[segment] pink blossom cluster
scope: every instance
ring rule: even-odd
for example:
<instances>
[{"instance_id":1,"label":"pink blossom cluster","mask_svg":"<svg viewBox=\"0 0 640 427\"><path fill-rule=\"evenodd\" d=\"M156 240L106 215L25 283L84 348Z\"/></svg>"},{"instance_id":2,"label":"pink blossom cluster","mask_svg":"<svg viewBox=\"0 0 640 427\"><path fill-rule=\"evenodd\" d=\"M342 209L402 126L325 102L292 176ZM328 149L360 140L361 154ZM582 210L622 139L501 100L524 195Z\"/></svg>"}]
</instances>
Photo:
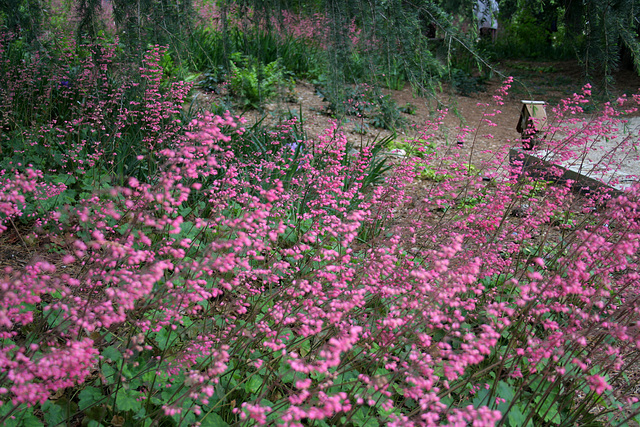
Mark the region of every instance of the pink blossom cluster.
<instances>
[{"instance_id":1,"label":"pink blossom cluster","mask_svg":"<svg viewBox=\"0 0 640 427\"><path fill-rule=\"evenodd\" d=\"M423 156L401 160L377 182L372 180L373 146L360 146L357 155L349 151L350 143L334 122L316 138L298 138L294 120L265 134L269 141L264 151L243 152L251 135L240 118L207 114L196 119L184 135L159 125L172 120L171 107L154 94L161 77L156 63L161 50L153 48L142 69L152 90L144 100L148 118L132 113L149 131L146 148L156 150L157 171L144 179L131 177L124 186L96 192L77 205L59 225L64 238L58 265L35 259L22 269L7 269L0 281L1 302L0 397L5 404L39 405L57 390L97 387L117 405L119 392L135 395L152 420L167 416L184 423L198 422L213 413L230 423L304 425L316 419L335 424L370 417L388 426L495 425L516 409L537 422L553 407L558 412L587 408L571 414L577 425L596 404L618 405L613 387L632 387L618 374L634 363L640 341L639 327L640 186L615 195L607 192L579 198L569 181L550 182L554 174L531 175L517 160L505 163L506 150L481 163L457 144L425 150L444 117L424 125L414 143ZM547 133L549 146L569 156L568 144L586 144L609 131L620 109L608 108L580 132L566 124L588 96L584 92L562 103ZM19 215L20 191L33 191L17 176L2 186L7 215ZM483 131L497 112L487 105L478 130L458 129L467 140ZM425 167L436 177L418 194L411 185ZM508 89L508 80L495 101L498 105ZM577 211L575 224L561 219Z\"/></svg>"},{"instance_id":2,"label":"pink blossom cluster","mask_svg":"<svg viewBox=\"0 0 640 427\"><path fill-rule=\"evenodd\" d=\"M6 231L6 220L16 218L21 216L25 207L28 195L35 195L43 185L37 181L43 178L43 173L29 168L23 173L16 172L10 174L5 171L0 171L0 185L2 189L0 195L0 211L4 217L3 222L0 226L0 231Z\"/></svg>"}]
</instances>

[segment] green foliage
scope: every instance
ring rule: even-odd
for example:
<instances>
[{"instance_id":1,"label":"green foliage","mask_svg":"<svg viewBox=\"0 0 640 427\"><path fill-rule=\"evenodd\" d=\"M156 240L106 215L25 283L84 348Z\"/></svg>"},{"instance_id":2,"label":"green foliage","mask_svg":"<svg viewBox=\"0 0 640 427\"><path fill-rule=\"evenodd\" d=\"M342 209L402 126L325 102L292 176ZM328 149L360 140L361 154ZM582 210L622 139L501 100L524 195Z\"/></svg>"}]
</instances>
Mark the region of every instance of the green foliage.
<instances>
[{"instance_id":1,"label":"green foliage","mask_svg":"<svg viewBox=\"0 0 640 427\"><path fill-rule=\"evenodd\" d=\"M549 187L554 182L548 181L543 178L538 178L529 176L525 176L520 178L516 183L510 186L515 186L515 190L517 195L524 200L529 199L533 197L538 197L542 195L547 191Z\"/></svg>"},{"instance_id":2,"label":"green foliage","mask_svg":"<svg viewBox=\"0 0 640 427\"><path fill-rule=\"evenodd\" d=\"M589 17L584 23L585 42L581 58L588 73L604 72L604 81L608 90L612 81L611 74L620 66L621 48L625 47L631 55L637 72L640 72L640 44L638 40L638 19L640 15L640 0L622 0L610 3L591 0L585 2L584 9L585 17Z\"/></svg>"},{"instance_id":3,"label":"green foliage","mask_svg":"<svg viewBox=\"0 0 640 427\"><path fill-rule=\"evenodd\" d=\"M398 108L400 112L411 115L414 115L416 112L417 111L415 106L412 104L408 102L403 106L401 106Z\"/></svg>"},{"instance_id":4,"label":"green foliage","mask_svg":"<svg viewBox=\"0 0 640 427\"><path fill-rule=\"evenodd\" d=\"M42 427L43 423L38 419L34 413L34 407L22 408L16 408L11 402L7 402L0 407L0 417L3 417L11 413L17 409L21 409L16 417L6 419L3 425L7 427Z\"/></svg>"},{"instance_id":5,"label":"green foliage","mask_svg":"<svg viewBox=\"0 0 640 427\"><path fill-rule=\"evenodd\" d=\"M390 130L394 130L405 126L405 121L401 114L396 102L392 99L390 95L380 95L375 98L376 104L376 112L370 121L371 124L376 127Z\"/></svg>"},{"instance_id":6,"label":"green foliage","mask_svg":"<svg viewBox=\"0 0 640 427\"><path fill-rule=\"evenodd\" d=\"M528 8L524 8L520 13L512 18L512 20L505 24L501 34L495 46L495 51L503 58L523 59L548 58L552 57L553 53L550 41L552 36L549 30L541 23L537 21Z\"/></svg>"},{"instance_id":7,"label":"green foliage","mask_svg":"<svg viewBox=\"0 0 640 427\"><path fill-rule=\"evenodd\" d=\"M360 135L365 135L369 132L370 128L368 124L366 123L361 122L359 123L354 123L354 132Z\"/></svg>"},{"instance_id":8,"label":"green foliage","mask_svg":"<svg viewBox=\"0 0 640 427\"><path fill-rule=\"evenodd\" d=\"M162 57L159 64L163 71L161 89L164 91L168 90L174 82L179 81L187 83L192 83L200 77L200 73L191 73L185 66L185 61L180 62L174 61L174 57L171 55L170 51L166 51Z\"/></svg>"},{"instance_id":9,"label":"green foliage","mask_svg":"<svg viewBox=\"0 0 640 427\"><path fill-rule=\"evenodd\" d=\"M573 56L583 63L587 72L603 75L606 85L611 84L611 74L620 66L622 57L626 56L624 65L628 67L633 66L640 71L640 44L637 39L638 31L637 21L640 16L640 2L636 0L622 0L611 2L603 2L596 0L588 0L581 2L563 1L559 2L507 0L501 2L501 23L503 30L495 46L491 47L498 57L560 59Z\"/></svg>"},{"instance_id":10,"label":"green foliage","mask_svg":"<svg viewBox=\"0 0 640 427\"><path fill-rule=\"evenodd\" d=\"M460 94L464 96L468 96L474 93L485 91L485 79L481 77L475 77L470 75L462 70L455 68L451 70L451 82L454 89Z\"/></svg>"},{"instance_id":11,"label":"green foliage","mask_svg":"<svg viewBox=\"0 0 640 427\"><path fill-rule=\"evenodd\" d=\"M268 64L274 62L279 61L282 66L292 73L299 76L308 76L317 60L319 53L317 47L313 46L298 39L291 35L284 35L260 30L248 31L232 30L230 42L234 52L238 52L247 57L253 57L263 64Z\"/></svg>"},{"instance_id":12,"label":"green foliage","mask_svg":"<svg viewBox=\"0 0 640 427\"><path fill-rule=\"evenodd\" d=\"M237 57L254 58L258 63L267 64L278 61L289 72L302 77L313 76L322 65L317 47L306 44L300 40L291 36L282 36L263 31L242 31L234 26L222 31L198 25L188 36L186 43L186 59L190 67L199 71L206 71L222 69L226 71L230 68L230 61L234 60L237 64Z\"/></svg>"},{"instance_id":13,"label":"green foliage","mask_svg":"<svg viewBox=\"0 0 640 427\"><path fill-rule=\"evenodd\" d=\"M391 150L397 149L405 151L407 156L412 157L417 157L421 159L424 159L435 152L435 143L422 139L415 139L405 138L401 140L394 140L389 143L388 148Z\"/></svg>"},{"instance_id":14,"label":"green foliage","mask_svg":"<svg viewBox=\"0 0 640 427\"><path fill-rule=\"evenodd\" d=\"M224 47L223 33L201 26L197 26L194 30L189 33L185 43L185 49L188 54L186 60L188 66L195 70L200 71L215 70L221 67L226 70L228 67L226 53Z\"/></svg>"},{"instance_id":15,"label":"green foliage","mask_svg":"<svg viewBox=\"0 0 640 427\"><path fill-rule=\"evenodd\" d=\"M330 114L354 116L362 117L373 109L373 105L371 93L371 89L369 85L357 85L344 87L340 92L333 91L326 75L322 75L317 81L319 94L323 97L323 101L328 102L327 110Z\"/></svg>"},{"instance_id":16,"label":"green foliage","mask_svg":"<svg viewBox=\"0 0 640 427\"><path fill-rule=\"evenodd\" d=\"M432 163L434 154L436 153L436 148L433 142L422 139L413 139L405 138L401 140L394 140L389 143L388 149L392 151L397 150L403 151L408 158L412 159L417 174L420 179L439 182L451 177L451 175L441 170L436 170Z\"/></svg>"},{"instance_id":17,"label":"green foliage","mask_svg":"<svg viewBox=\"0 0 640 427\"><path fill-rule=\"evenodd\" d=\"M382 75L384 83L387 88L391 90L402 90L406 83L406 76L404 70L396 63L394 63L393 66L386 70Z\"/></svg>"},{"instance_id":18,"label":"green foliage","mask_svg":"<svg viewBox=\"0 0 640 427\"><path fill-rule=\"evenodd\" d=\"M220 85L226 81L226 74L224 69L222 66L218 66L209 70L202 75L203 78L199 81L198 86L206 92L220 93Z\"/></svg>"},{"instance_id":19,"label":"green foliage","mask_svg":"<svg viewBox=\"0 0 640 427\"><path fill-rule=\"evenodd\" d=\"M23 37L28 44L35 42L42 29L43 10L41 1L35 0L4 0L0 2L0 26L5 28L16 36Z\"/></svg>"},{"instance_id":20,"label":"green foliage","mask_svg":"<svg viewBox=\"0 0 640 427\"><path fill-rule=\"evenodd\" d=\"M442 24L440 28L449 33L459 35L459 31L451 23L448 16L437 2L410 3L397 0L371 3L360 0L348 0L341 2L318 1L313 3L305 2L303 10L309 16L317 12L326 18L322 36L323 51L311 49L312 62L307 71L317 76L324 75L324 91L328 98L342 99L345 86L360 83L385 86L397 90L402 89L407 81L414 85L419 91L430 90L434 81L445 75L445 67L433 54L435 45L424 34L425 23L433 19ZM255 22L262 23L262 27L268 27L268 22L282 22L283 10L296 9L297 4L287 2L239 0L237 4L253 8ZM289 64L285 58L295 56L280 49L284 65L291 70L298 73L293 64ZM457 46L459 37L451 40Z\"/></svg>"},{"instance_id":21,"label":"green foliage","mask_svg":"<svg viewBox=\"0 0 640 427\"><path fill-rule=\"evenodd\" d=\"M364 179L361 182L360 192L369 192L372 187L383 183L384 179L384 174L392 168L387 162L387 157L382 154L389 149L390 145L392 142L392 135L386 138L374 140ZM353 160L349 155L345 159L345 165L349 165ZM353 150L351 144L347 144L345 151L348 153ZM348 181L347 186L353 185L355 182L355 177ZM352 207L355 206L352 202Z\"/></svg>"},{"instance_id":22,"label":"green foliage","mask_svg":"<svg viewBox=\"0 0 640 427\"><path fill-rule=\"evenodd\" d=\"M327 110L330 114L340 117L344 116L369 117L369 122L372 126L384 129L393 130L404 127L406 123L396 102L392 99L390 95L384 95L376 88L365 84L345 87L340 93L335 93L325 86L320 89L324 101L328 101ZM359 130L366 133L366 129L361 124Z\"/></svg>"},{"instance_id":23,"label":"green foliage","mask_svg":"<svg viewBox=\"0 0 640 427\"><path fill-rule=\"evenodd\" d=\"M291 97L294 92L294 82L292 78L287 75L286 69L282 66L278 60L270 63L265 66L251 58L236 54L231 64L231 74L229 78L230 88L231 93L236 96L243 107L258 108L266 102L278 95L287 97Z\"/></svg>"}]
</instances>

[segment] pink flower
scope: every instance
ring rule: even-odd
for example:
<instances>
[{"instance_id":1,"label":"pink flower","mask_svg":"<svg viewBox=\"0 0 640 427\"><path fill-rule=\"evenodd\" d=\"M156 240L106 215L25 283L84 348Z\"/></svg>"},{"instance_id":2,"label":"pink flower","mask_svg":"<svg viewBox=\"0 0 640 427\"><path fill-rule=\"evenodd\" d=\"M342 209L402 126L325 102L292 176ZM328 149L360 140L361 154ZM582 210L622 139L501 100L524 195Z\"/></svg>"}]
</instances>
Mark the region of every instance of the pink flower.
<instances>
[{"instance_id":1,"label":"pink flower","mask_svg":"<svg viewBox=\"0 0 640 427\"><path fill-rule=\"evenodd\" d=\"M602 394L605 390L612 390L612 386L608 384L605 378L598 375L594 375L586 378L589 384L590 389L598 394Z\"/></svg>"}]
</instances>

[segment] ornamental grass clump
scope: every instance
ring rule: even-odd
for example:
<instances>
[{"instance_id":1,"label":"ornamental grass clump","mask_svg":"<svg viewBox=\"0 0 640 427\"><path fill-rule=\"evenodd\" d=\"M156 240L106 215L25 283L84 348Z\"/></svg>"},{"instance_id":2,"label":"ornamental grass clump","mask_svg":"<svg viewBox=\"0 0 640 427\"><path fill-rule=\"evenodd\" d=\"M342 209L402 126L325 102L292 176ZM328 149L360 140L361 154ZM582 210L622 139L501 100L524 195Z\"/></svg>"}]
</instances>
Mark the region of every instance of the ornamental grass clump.
<instances>
[{"instance_id":1,"label":"ornamental grass clump","mask_svg":"<svg viewBox=\"0 0 640 427\"><path fill-rule=\"evenodd\" d=\"M7 425L71 423L137 425L386 425L395 426L426 425L584 425L591 422L623 423L638 413L637 401L625 395L634 384L624 373L637 360L640 332L637 327L640 241L639 186L618 195L577 196L566 181L536 187L518 164L502 167L501 154L471 170L472 155L458 147L442 146L424 156L404 159L383 174L376 147L364 147L356 154L334 124L315 138L298 139L294 122L272 131L256 157L245 153L252 142L240 119L226 116L203 115L157 152L158 170L143 180L130 176L125 185L92 193L72 208L61 209L47 220L59 228L48 237L57 254L31 260L25 268L6 267L0 285L0 397L0 420ZM37 190L13 174L3 184L3 220L15 218L22 199ZM424 162L443 180L433 181L424 194L412 198L410 186ZM579 214L574 227L560 227L550 220L561 211ZM428 123L414 143L428 145L440 122ZM584 98L581 94L561 105L559 112L578 108ZM477 134L484 131L495 111L489 104ZM557 132L548 145L566 146L566 132ZM498 105L508 89L509 81L495 97ZM593 138L607 128L594 126ZM592 123L609 123L611 114ZM511 215L517 205L523 215Z\"/></svg>"}]
</instances>

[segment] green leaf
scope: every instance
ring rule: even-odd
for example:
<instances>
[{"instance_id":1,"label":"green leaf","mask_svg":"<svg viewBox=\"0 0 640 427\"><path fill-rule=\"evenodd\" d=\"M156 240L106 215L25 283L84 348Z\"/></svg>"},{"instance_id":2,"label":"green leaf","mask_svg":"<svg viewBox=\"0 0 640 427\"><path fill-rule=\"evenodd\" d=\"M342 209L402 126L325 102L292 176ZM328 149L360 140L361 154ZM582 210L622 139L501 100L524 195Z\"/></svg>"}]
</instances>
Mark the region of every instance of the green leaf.
<instances>
[{"instance_id":1,"label":"green leaf","mask_svg":"<svg viewBox=\"0 0 640 427\"><path fill-rule=\"evenodd\" d=\"M189 317L185 316L181 319L182 321L182 323L185 328L188 328L194 324L194 323ZM190 261L190 259L185 258L185 261Z\"/></svg>"},{"instance_id":2,"label":"green leaf","mask_svg":"<svg viewBox=\"0 0 640 427\"><path fill-rule=\"evenodd\" d=\"M44 416L44 420L47 426L56 426L63 423L65 416L62 408L58 405L48 400L43 403L41 408L43 412Z\"/></svg>"},{"instance_id":3,"label":"green leaf","mask_svg":"<svg viewBox=\"0 0 640 427\"><path fill-rule=\"evenodd\" d=\"M171 337L176 335L172 334L168 330L167 332L164 328L159 330L156 334L156 341L160 350L165 350L171 345L171 341L174 339Z\"/></svg>"},{"instance_id":4,"label":"green leaf","mask_svg":"<svg viewBox=\"0 0 640 427\"><path fill-rule=\"evenodd\" d=\"M22 415L16 415L16 420L6 420L16 422L18 423L14 424L7 423L2 425L4 426L13 425L21 427L41 427L45 425L37 417L32 414L32 408L28 408L30 409Z\"/></svg>"},{"instance_id":5,"label":"green leaf","mask_svg":"<svg viewBox=\"0 0 640 427\"><path fill-rule=\"evenodd\" d=\"M555 388L540 405L541 396L536 396L535 401L536 405L539 406L538 413L540 416L544 415L545 422L550 422L550 421L555 423L560 422L560 416L558 410L558 403L556 398L558 393Z\"/></svg>"},{"instance_id":6,"label":"green leaf","mask_svg":"<svg viewBox=\"0 0 640 427\"><path fill-rule=\"evenodd\" d=\"M20 308L19 313L24 313L37 310L36 309L36 306L33 304L23 303Z\"/></svg>"},{"instance_id":7,"label":"green leaf","mask_svg":"<svg viewBox=\"0 0 640 427\"><path fill-rule=\"evenodd\" d=\"M142 403L137 399L140 397L140 393L134 391L121 389L117 396L116 401L117 409L123 411L127 411L131 410L135 412L139 411L142 407Z\"/></svg>"},{"instance_id":8,"label":"green leaf","mask_svg":"<svg viewBox=\"0 0 640 427\"><path fill-rule=\"evenodd\" d=\"M284 375L282 375L282 381L287 384L292 384L298 380L304 379L305 377L303 373L297 372L292 369L283 369L281 366L280 373Z\"/></svg>"},{"instance_id":9,"label":"green leaf","mask_svg":"<svg viewBox=\"0 0 640 427\"><path fill-rule=\"evenodd\" d=\"M102 401L105 397L100 389L93 387L85 387L79 394L79 403L78 401L79 409L82 411L91 406Z\"/></svg>"},{"instance_id":10,"label":"green leaf","mask_svg":"<svg viewBox=\"0 0 640 427\"><path fill-rule=\"evenodd\" d=\"M502 414L504 416L515 396L515 392L510 385L503 381L499 381L497 389L497 396L505 401L500 403L497 408Z\"/></svg>"},{"instance_id":11,"label":"green leaf","mask_svg":"<svg viewBox=\"0 0 640 427\"><path fill-rule=\"evenodd\" d=\"M33 407L29 407L22 410L21 411L19 407L17 412L13 414L16 418L9 418L4 421L3 427L41 427L44 425L38 418L33 415ZM13 405L9 402L0 407L0 414L5 415L13 409Z\"/></svg>"},{"instance_id":12,"label":"green leaf","mask_svg":"<svg viewBox=\"0 0 640 427\"><path fill-rule=\"evenodd\" d=\"M354 425L360 427L379 427L379 424L375 418L375 417L369 415L369 411L373 411L369 408L362 407L354 414L353 419Z\"/></svg>"},{"instance_id":13,"label":"green leaf","mask_svg":"<svg viewBox=\"0 0 640 427\"><path fill-rule=\"evenodd\" d=\"M76 178L72 175L66 174L57 174L59 175L55 175L51 176L51 181L54 183L63 183L68 186L73 184L76 182Z\"/></svg>"},{"instance_id":14,"label":"green leaf","mask_svg":"<svg viewBox=\"0 0 640 427\"><path fill-rule=\"evenodd\" d=\"M97 422L96 426L102 426L102 424L98 421L105 420L107 416L107 405L95 405L88 409L81 411L84 415L85 419Z\"/></svg>"},{"instance_id":15,"label":"green leaf","mask_svg":"<svg viewBox=\"0 0 640 427\"><path fill-rule=\"evenodd\" d=\"M32 414L26 414L22 419L20 425L22 427L41 427L45 425L37 418L37 417Z\"/></svg>"},{"instance_id":16,"label":"green leaf","mask_svg":"<svg viewBox=\"0 0 640 427\"><path fill-rule=\"evenodd\" d=\"M163 404L168 404L172 403L172 398L174 398L175 392L176 391L169 388L161 392L161 397Z\"/></svg>"},{"instance_id":17,"label":"green leaf","mask_svg":"<svg viewBox=\"0 0 640 427\"><path fill-rule=\"evenodd\" d=\"M256 393L260 388L263 383L263 379L258 375L254 375L246 382L245 387L245 391L248 393Z\"/></svg>"},{"instance_id":18,"label":"green leaf","mask_svg":"<svg viewBox=\"0 0 640 427\"><path fill-rule=\"evenodd\" d=\"M523 413L521 409L518 405L514 405L509 411L507 415L507 418L511 427L520 427L524 426L524 423L527 416ZM527 427L533 426L532 420L528 420Z\"/></svg>"},{"instance_id":19,"label":"green leaf","mask_svg":"<svg viewBox=\"0 0 640 427\"><path fill-rule=\"evenodd\" d=\"M122 355L114 346L110 346L105 348L102 352L103 357L112 361L115 362L122 360Z\"/></svg>"},{"instance_id":20,"label":"green leaf","mask_svg":"<svg viewBox=\"0 0 640 427\"><path fill-rule=\"evenodd\" d=\"M46 319L47 323L50 328L54 328L60 325L64 319L63 314L63 310L49 310L46 315Z\"/></svg>"},{"instance_id":21,"label":"green leaf","mask_svg":"<svg viewBox=\"0 0 640 427\"><path fill-rule=\"evenodd\" d=\"M488 397L490 393L490 389L484 389L484 388L477 391L473 400L473 405L476 409L477 408L481 406L486 406L490 404Z\"/></svg>"},{"instance_id":22,"label":"green leaf","mask_svg":"<svg viewBox=\"0 0 640 427\"><path fill-rule=\"evenodd\" d=\"M201 427L226 427L230 425L224 421L221 416L216 413L208 413L203 416L199 421Z\"/></svg>"},{"instance_id":23,"label":"green leaf","mask_svg":"<svg viewBox=\"0 0 640 427\"><path fill-rule=\"evenodd\" d=\"M196 415L188 409L192 407L193 402L188 400L188 404L183 405L184 411L183 409L182 414L177 414L173 417L176 421L178 425L182 425L191 426L195 423L196 419Z\"/></svg>"},{"instance_id":24,"label":"green leaf","mask_svg":"<svg viewBox=\"0 0 640 427\"><path fill-rule=\"evenodd\" d=\"M145 368L144 360L138 358L138 364L136 367L134 363L125 364L122 369L122 374L125 378L129 379L133 379L137 377L141 371L143 371ZM139 386L135 386L131 381L129 385L131 389L135 389Z\"/></svg>"},{"instance_id":25,"label":"green leaf","mask_svg":"<svg viewBox=\"0 0 640 427\"><path fill-rule=\"evenodd\" d=\"M116 370L109 364L104 363L102 367L102 373L105 378L107 384L113 384L115 381L115 376Z\"/></svg>"},{"instance_id":26,"label":"green leaf","mask_svg":"<svg viewBox=\"0 0 640 427\"><path fill-rule=\"evenodd\" d=\"M309 340L305 340L301 343L300 348L300 350L299 351L301 356L304 357L308 355L311 349L310 343Z\"/></svg>"}]
</instances>

